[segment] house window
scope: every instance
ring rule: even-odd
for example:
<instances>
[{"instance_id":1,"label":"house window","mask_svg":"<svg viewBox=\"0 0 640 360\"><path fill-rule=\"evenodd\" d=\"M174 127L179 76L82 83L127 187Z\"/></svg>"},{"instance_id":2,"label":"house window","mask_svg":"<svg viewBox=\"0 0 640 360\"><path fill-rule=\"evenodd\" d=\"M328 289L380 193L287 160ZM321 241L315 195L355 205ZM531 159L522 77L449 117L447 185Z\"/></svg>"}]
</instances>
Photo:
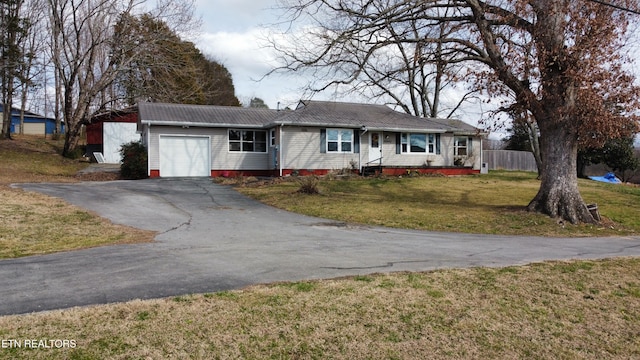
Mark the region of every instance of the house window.
<instances>
[{"instance_id":1,"label":"house window","mask_svg":"<svg viewBox=\"0 0 640 360\"><path fill-rule=\"evenodd\" d=\"M327 152L353 152L353 130L339 129L327 129L326 134L326 146Z\"/></svg>"},{"instance_id":2,"label":"house window","mask_svg":"<svg viewBox=\"0 0 640 360\"><path fill-rule=\"evenodd\" d=\"M455 137L454 142L454 156L467 156L468 154L468 138L466 137Z\"/></svg>"},{"instance_id":3,"label":"house window","mask_svg":"<svg viewBox=\"0 0 640 360\"><path fill-rule=\"evenodd\" d=\"M275 129L271 129L270 132L270 146L273 147L276 145L276 131Z\"/></svg>"},{"instance_id":4,"label":"house window","mask_svg":"<svg viewBox=\"0 0 640 360\"><path fill-rule=\"evenodd\" d=\"M434 134L406 133L402 133L400 137L401 147L401 153L428 153L432 154L436 153L436 138Z\"/></svg>"},{"instance_id":5,"label":"house window","mask_svg":"<svg viewBox=\"0 0 640 360\"><path fill-rule=\"evenodd\" d=\"M267 152L267 135L266 131L229 130L229 151L234 152L259 152L263 153Z\"/></svg>"}]
</instances>

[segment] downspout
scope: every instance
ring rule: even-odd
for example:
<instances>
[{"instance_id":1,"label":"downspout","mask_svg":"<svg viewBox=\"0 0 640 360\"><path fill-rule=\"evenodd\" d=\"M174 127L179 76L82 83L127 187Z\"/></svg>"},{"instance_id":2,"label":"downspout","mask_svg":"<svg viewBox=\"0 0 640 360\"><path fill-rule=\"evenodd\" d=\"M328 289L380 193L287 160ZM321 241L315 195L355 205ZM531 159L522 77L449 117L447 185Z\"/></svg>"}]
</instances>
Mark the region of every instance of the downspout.
<instances>
[{"instance_id":1,"label":"downspout","mask_svg":"<svg viewBox=\"0 0 640 360\"><path fill-rule=\"evenodd\" d=\"M484 140L482 136L480 136L480 171L482 172L483 165L484 161L483 154L483 140Z\"/></svg>"},{"instance_id":2,"label":"downspout","mask_svg":"<svg viewBox=\"0 0 640 360\"><path fill-rule=\"evenodd\" d=\"M363 151L362 140L364 136L368 131L368 129L367 127L363 125L361 128L361 133L359 137L359 142L360 150L358 156L359 154L359 171L361 176L365 176L364 175L362 164L362 153Z\"/></svg>"},{"instance_id":3,"label":"downspout","mask_svg":"<svg viewBox=\"0 0 640 360\"><path fill-rule=\"evenodd\" d=\"M151 171L150 166L150 158L151 160L150 151L150 140L151 124L148 124L146 128L146 135L145 133L146 139L146 145L145 143L147 150L147 164L148 172L148 176L149 178L151 174L150 171Z\"/></svg>"},{"instance_id":4,"label":"downspout","mask_svg":"<svg viewBox=\"0 0 640 360\"><path fill-rule=\"evenodd\" d=\"M283 130L284 124L281 124L279 128L279 161L278 159L279 167L279 176L283 178L283 160L284 158L283 153L284 149L283 144Z\"/></svg>"}]
</instances>

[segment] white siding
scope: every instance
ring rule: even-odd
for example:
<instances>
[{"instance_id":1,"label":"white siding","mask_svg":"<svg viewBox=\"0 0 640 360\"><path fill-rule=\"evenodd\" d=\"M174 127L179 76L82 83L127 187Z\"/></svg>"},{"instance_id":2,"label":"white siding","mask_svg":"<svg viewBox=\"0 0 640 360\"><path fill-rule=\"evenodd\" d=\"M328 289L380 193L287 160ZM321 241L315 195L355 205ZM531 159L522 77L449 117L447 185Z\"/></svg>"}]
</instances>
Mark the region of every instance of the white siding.
<instances>
[{"instance_id":1,"label":"white siding","mask_svg":"<svg viewBox=\"0 0 640 360\"><path fill-rule=\"evenodd\" d=\"M140 135L136 133L137 129L137 123L103 122L103 155L106 163L111 163L116 164L121 162L121 156L120 152L122 145L132 142L140 140Z\"/></svg>"},{"instance_id":2,"label":"white siding","mask_svg":"<svg viewBox=\"0 0 640 360\"><path fill-rule=\"evenodd\" d=\"M282 169L289 169L309 170L318 169L339 169L350 168L353 162L357 167L364 166L368 160L369 135L365 132L360 141L360 153L320 153L321 127L299 127L285 126L276 132L278 136L282 130L282 139L278 138L277 142L284 151L282 155ZM153 170L159 169L159 154L158 150L160 134L165 135L199 135L211 137L211 170L264 170L273 169L273 147L267 146L269 153L252 153L230 152L228 148L228 129L214 128L185 128L162 126L154 126L149 129L149 168ZM441 154L396 154L396 132L383 132L383 165L390 166L424 166L430 159L430 166L453 166L453 151L454 136L450 134L441 134ZM479 137L473 137L473 160L475 169L480 169L481 161L479 156L481 144Z\"/></svg>"}]
</instances>

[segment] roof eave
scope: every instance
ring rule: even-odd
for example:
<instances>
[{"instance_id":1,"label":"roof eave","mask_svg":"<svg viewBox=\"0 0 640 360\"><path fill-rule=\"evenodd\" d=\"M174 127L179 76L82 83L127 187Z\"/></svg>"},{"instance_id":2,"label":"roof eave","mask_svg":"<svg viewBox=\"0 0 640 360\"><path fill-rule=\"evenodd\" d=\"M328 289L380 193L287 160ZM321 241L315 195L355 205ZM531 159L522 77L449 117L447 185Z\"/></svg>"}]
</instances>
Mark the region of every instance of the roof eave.
<instances>
[{"instance_id":1,"label":"roof eave","mask_svg":"<svg viewBox=\"0 0 640 360\"><path fill-rule=\"evenodd\" d=\"M287 126L308 127L341 128L357 129L358 128L362 129L364 127L368 131L378 131L401 132L421 131L429 133L445 133L450 131L442 129L435 129L412 127L411 128L407 127L404 128L400 127L372 127L365 124L359 126L355 126L352 124L344 124L334 123L330 124L326 123L309 123L307 122L303 123L283 121L277 121L272 124L278 126Z\"/></svg>"},{"instance_id":2,"label":"roof eave","mask_svg":"<svg viewBox=\"0 0 640 360\"><path fill-rule=\"evenodd\" d=\"M221 123L198 123L192 122L170 121L148 120L141 120L141 125L160 126L168 126L191 127L197 127L220 128L254 128L252 129L261 128L265 128L270 126L266 125L237 124Z\"/></svg>"}]
</instances>

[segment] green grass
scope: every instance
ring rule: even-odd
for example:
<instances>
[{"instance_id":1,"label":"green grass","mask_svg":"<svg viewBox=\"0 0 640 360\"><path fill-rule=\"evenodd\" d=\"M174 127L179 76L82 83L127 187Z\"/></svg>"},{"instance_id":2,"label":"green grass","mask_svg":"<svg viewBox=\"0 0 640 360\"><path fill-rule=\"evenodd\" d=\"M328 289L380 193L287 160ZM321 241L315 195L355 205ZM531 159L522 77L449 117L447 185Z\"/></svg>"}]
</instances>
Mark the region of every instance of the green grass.
<instances>
[{"instance_id":1,"label":"green grass","mask_svg":"<svg viewBox=\"0 0 640 360\"><path fill-rule=\"evenodd\" d=\"M27 349L0 349L0 358L23 359L160 359L169 358L192 359L242 358L253 359L481 359L628 359L640 357L640 259L623 258L614 260L551 262L504 268L451 269L420 273L380 274L330 280L253 286L244 290L88 307L0 318L0 339L70 339L76 341L76 348L31 350Z\"/></svg>"},{"instance_id":2,"label":"green grass","mask_svg":"<svg viewBox=\"0 0 640 360\"><path fill-rule=\"evenodd\" d=\"M0 318L0 340L51 339L73 340L76 347L55 349L0 348L0 359L188 359L244 358L301 359L488 359L506 358L569 359L627 359L640 357L640 259L625 258L612 260L552 262L502 268L454 269L429 272L363 275L343 279L260 285L241 290L62 310ZM560 225L551 218L522 211L539 186L532 174L499 172L487 176L349 180L324 180L319 183L320 195L297 194L299 183L289 182L259 187L245 187L240 190L270 204L295 211L349 222L430 230L560 236L637 234L640 227L640 190L636 188L579 181L586 202L597 202L602 214L611 220L600 227ZM120 227L108 236L111 225L85 211L44 195L27 193L0 185L0 257L21 256L95 246L95 238L106 238L105 244L124 240L134 230ZM36 142L37 155L22 157L26 150L0 149L0 184L24 181L72 181L78 164L61 158L44 144Z\"/></svg>"},{"instance_id":3,"label":"green grass","mask_svg":"<svg viewBox=\"0 0 640 360\"><path fill-rule=\"evenodd\" d=\"M493 234L554 236L558 237L627 235L640 233L640 187L604 184L586 180L579 180L579 185L586 203L597 203L601 214L606 218L600 225L573 225L561 223L547 216L526 211L526 206L538 191L539 182L533 173L513 172L493 172L488 175L457 177L429 177L350 179L346 180L324 179L319 182L320 195L306 195L297 192L299 183L291 181L279 182L255 187L247 186L238 188L241 192L273 206L295 212L353 223L425 230Z\"/></svg>"}]
</instances>

